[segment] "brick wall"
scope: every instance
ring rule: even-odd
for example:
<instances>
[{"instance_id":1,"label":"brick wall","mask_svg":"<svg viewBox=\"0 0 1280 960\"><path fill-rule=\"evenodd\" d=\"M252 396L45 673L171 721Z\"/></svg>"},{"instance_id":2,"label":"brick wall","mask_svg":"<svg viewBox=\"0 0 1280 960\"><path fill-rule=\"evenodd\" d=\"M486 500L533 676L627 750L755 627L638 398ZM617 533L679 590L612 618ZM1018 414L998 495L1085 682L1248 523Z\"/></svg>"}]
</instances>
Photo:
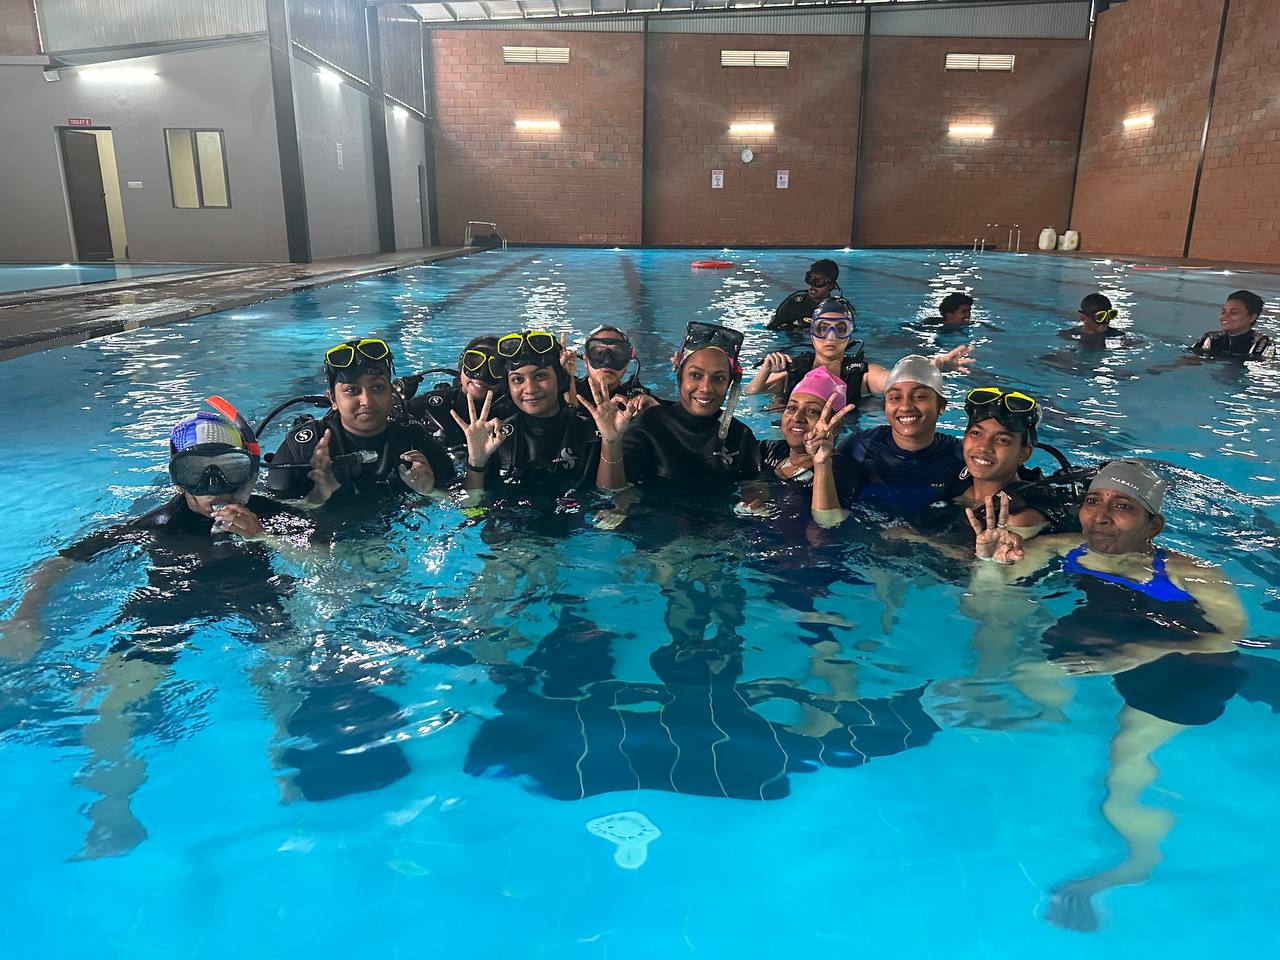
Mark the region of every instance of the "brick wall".
<instances>
[{"instance_id":1,"label":"brick wall","mask_svg":"<svg viewBox=\"0 0 1280 960\"><path fill-rule=\"evenodd\" d=\"M1087 41L876 37L871 45L862 181L859 190L858 245L970 244L988 222L1021 224L1025 250L1046 224L1064 230L1069 212L1071 184L1078 140L1088 58ZM1014 73L945 71L946 53L1014 53ZM986 139L952 137L947 130L952 123L992 125L995 133ZM1008 229L1000 229L998 240L1003 247Z\"/></svg>"},{"instance_id":2,"label":"brick wall","mask_svg":"<svg viewBox=\"0 0 1280 960\"><path fill-rule=\"evenodd\" d=\"M33 0L0 0L0 55L9 56L36 56L40 54Z\"/></svg>"},{"instance_id":3,"label":"brick wall","mask_svg":"<svg viewBox=\"0 0 1280 960\"><path fill-rule=\"evenodd\" d=\"M639 33L547 32L484 30L434 30L431 41L438 115L436 141L438 214L442 242L460 242L466 220L492 220L514 241L611 245L640 242L642 157L643 41ZM501 46L569 46L570 65L503 65ZM513 126L516 119L559 119L561 130L553 133L519 131Z\"/></svg>"},{"instance_id":4,"label":"brick wall","mask_svg":"<svg viewBox=\"0 0 1280 960\"><path fill-rule=\"evenodd\" d=\"M1171 256L1182 255L1222 9L1219 0L1128 0L1103 12L1098 18L1076 198L1071 225L1080 232L1082 249L1101 252ZM1155 118L1151 127L1125 129L1124 118L1149 113Z\"/></svg>"},{"instance_id":5,"label":"brick wall","mask_svg":"<svg viewBox=\"0 0 1280 960\"><path fill-rule=\"evenodd\" d=\"M1190 252L1193 257L1252 262L1280 263L1280 4L1273 0L1232 0L1230 7Z\"/></svg>"},{"instance_id":6,"label":"brick wall","mask_svg":"<svg viewBox=\"0 0 1280 960\"><path fill-rule=\"evenodd\" d=\"M805 36L654 34L649 37L649 90L646 156L646 242L653 244L762 245L846 245L850 235L861 57L861 38ZM790 50L789 68L721 68L721 49ZM731 135L728 127L735 122L773 122L773 135ZM711 189L711 170L724 170L724 188ZM789 188L777 188L777 171L788 170ZM748 165L739 158L745 145L756 155Z\"/></svg>"}]
</instances>

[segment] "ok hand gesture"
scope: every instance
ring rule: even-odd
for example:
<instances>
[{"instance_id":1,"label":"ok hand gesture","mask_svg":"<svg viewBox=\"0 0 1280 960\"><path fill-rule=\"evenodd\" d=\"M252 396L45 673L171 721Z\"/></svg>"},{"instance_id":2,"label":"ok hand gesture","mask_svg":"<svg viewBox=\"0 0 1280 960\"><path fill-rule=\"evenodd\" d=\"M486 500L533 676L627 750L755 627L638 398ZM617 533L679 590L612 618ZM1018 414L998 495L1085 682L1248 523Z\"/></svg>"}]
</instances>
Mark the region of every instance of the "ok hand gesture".
<instances>
[{"instance_id":1,"label":"ok hand gesture","mask_svg":"<svg viewBox=\"0 0 1280 960\"><path fill-rule=\"evenodd\" d=\"M595 402L587 400L584 396L579 396L579 402L591 415L595 422L603 443L607 445L617 444L631 425L638 410L637 406L627 403L620 403L611 397L608 391L594 380L589 379L590 388Z\"/></svg>"},{"instance_id":2,"label":"ok hand gesture","mask_svg":"<svg viewBox=\"0 0 1280 960\"><path fill-rule=\"evenodd\" d=\"M477 414L474 397L467 395L469 422L464 422L456 411L450 410L451 415L463 432L466 440L468 455L468 465L482 471L493 453L499 448L506 438L502 431L501 420L489 418L493 392L488 392L481 408Z\"/></svg>"}]
</instances>

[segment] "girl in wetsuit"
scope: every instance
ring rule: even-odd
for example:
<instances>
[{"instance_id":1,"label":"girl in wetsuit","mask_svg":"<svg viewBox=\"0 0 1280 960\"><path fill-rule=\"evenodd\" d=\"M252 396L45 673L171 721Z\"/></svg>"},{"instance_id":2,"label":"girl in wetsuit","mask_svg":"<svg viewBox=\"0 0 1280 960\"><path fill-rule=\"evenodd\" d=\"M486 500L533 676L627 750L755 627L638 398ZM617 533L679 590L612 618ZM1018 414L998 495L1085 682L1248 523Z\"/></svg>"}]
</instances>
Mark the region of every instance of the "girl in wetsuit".
<instances>
[{"instance_id":1,"label":"girl in wetsuit","mask_svg":"<svg viewBox=\"0 0 1280 960\"><path fill-rule=\"evenodd\" d=\"M760 447L751 429L732 415L742 374L738 359L743 334L731 328L694 321L690 322L675 360L679 397L678 401L662 401L639 414L623 441L625 480L642 485L669 480L691 489L706 490L724 489L757 480L761 474ZM763 496L759 485L744 490L744 500L753 501Z\"/></svg>"},{"instance_id":2,"label":"girl in wetsuit","mask_svg":"<svg viewBox=\"0 0 1280 960\"><path fill-rule=\"evenodd\" d=\"M832 297L822 302L813 313L809 329L814 350L793 356L781 351L768 354L757 373L746 388L746 394L775 393L785 402L805 375L818 364L845 383L848 402L856 404L862 397L884 393L889 375L887 368L866 360L863 341L852 339L856 315L852 304L840 297ZM940 371L965 369L972 364L972 348L966 344L931 359Z\"/></svg>"},{"instance_id":3,"label":"girl in wetsuit","mask_svg":"<svg viewBox=\"0 0 1280 960\"><path fill-rule=\"evenodd\" d=\"M536 492L554 497L603 481L607 486L609 465L621 465L621 438L634 415L612 401L589 405L594 421L561 402L569 377L560 360L561 347L553 335L544 331L527 331L506 335L497 341L497 351L505 366L508 391L517 413L505 421L492 417L492 394L477 410L475 398L468 395L468 420L453 411L451 416L466 438L467 455L465 485L468 490L519 490L522 497Z\"/></svg>"},{"instance_id":4,"label":"girl in wetsuit","mask_svg":"<svg viewBox=\"0 0 1280 960\"><path fill-rule=\"evenodd\" d=\"M457 380L413 396L405 403L411 417L423 423L432 437L444 445L451 455L459 459L465 453L466 443L463 432L450 414L455 413L464 418L468 415L467 397L471 397L480 405L492 393L491 414L500 419L506 419L515 412L507 395L505 368L496 351L497 337L488 334L472 339L460 354Z\"/></svg>"}]
</instances>

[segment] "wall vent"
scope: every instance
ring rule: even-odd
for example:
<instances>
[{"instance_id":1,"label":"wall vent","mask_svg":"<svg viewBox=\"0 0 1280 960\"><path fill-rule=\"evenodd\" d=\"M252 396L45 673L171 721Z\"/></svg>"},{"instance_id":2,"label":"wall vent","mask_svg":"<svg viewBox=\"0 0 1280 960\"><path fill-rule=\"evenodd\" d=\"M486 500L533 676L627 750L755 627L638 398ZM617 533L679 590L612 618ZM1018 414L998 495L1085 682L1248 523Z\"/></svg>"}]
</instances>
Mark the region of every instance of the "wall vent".
<instances>
[{"instance_id":1,"label":"wall vent","mask_svg":"<svg viewBox=\"0 0 1280 960\"><path fill-rule=\"evenodd\" d=\"M503 46L503 63L508 64L568 64L570 60L570 47L545 47Z\"/></svg>"},{"instance_id":2,"label":"wall vent","mask_svg":"<svg viewBox=\"0 0 1280 960\"><path fill-rule=\"evenodd\" d=\"M1014 72L1015 54L985 54L951 53L946 55L946 71L989 71Z\"/></svg>"},{"instance_id":3,"label":"wall vent","mask_svg":"<svg viewBox=\"0 0 1280 960\"><path fill-rule=\"evenodd\" d=\"M789 66L790 52L783 50L721 50L721 67L762 67L785 68Z\"/></svg>"}]
</instances>

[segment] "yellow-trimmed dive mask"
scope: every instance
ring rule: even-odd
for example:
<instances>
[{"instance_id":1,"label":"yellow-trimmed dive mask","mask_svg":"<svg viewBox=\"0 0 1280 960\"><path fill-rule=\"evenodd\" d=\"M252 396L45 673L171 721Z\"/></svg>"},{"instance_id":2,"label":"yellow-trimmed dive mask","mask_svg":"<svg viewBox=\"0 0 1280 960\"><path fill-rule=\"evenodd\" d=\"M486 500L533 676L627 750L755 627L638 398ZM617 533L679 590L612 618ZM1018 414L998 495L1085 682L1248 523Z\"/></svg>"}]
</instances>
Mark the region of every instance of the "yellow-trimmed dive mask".
<instances>
[{"instance_id":1,"label":"yellow-trimmed dive mask","mask_svg":"<svg viewBox=\"0 0 1280 960\"><path fill-rule=\"evenodd\" d=\"M1004 391L996 387L980 387L970 391L965 399L965 411L971 424L986 419L994 419L1013 430L1027 433L1031 444L1036 442L1036 429L1041 417L1041 409L1036 399L1021 391Z\"/></svg>"},{"instance_id":2,"label":"yellow-trimmed dive mask","mask_svg":"<svg viewBox=\"0 0 1280 960\"><path fill-rule=\"evenodd\" d=\"M380 338L365 338L345 341L326 350L324 365L326 376L331 387L338 382L356 382L364 373L384 373L390 380L394 375L393 358L388 344Z\"/></svg>"},{"instance_id":3,"label":"yellow-trimmed dive mask","mask_svg":"<svg viewBox=\"0 0 1280 960\"><path fill-rule=\"evenodd\" d=\"M1116 319L1118 315L1118 310L1113 308L1098 311L1092 315L1090 319L1096 324L1105 326L1110 324L1112 320Z\"/></svg>"},{"instance_id":4,"label":"yellow-trimmed dive mask","mask_svg":"<svg viewBox=\"0 0 1280 960\"><path fill-rule=\"evenodd\" d=\"M464 350L460 358L460 367L468 376L481 381L491 386L495 386L504 382L506 374L500 361L496 354L477 348L471 348Z\"/></svg>"},{"instance_id":5,"label":"yellow-trimmed dive mask","mask_svg":"<svg viewBox=\"0 0 1280 960\"><path fill-rule=\"evenodd\" d=\"M510 360L523 353L530 353L541 356L558 349L559 345L555 336L549 332L533 330L508 334L498 339L496 347L498 356L506 360Z\"/></svg>"}]
</instances>

